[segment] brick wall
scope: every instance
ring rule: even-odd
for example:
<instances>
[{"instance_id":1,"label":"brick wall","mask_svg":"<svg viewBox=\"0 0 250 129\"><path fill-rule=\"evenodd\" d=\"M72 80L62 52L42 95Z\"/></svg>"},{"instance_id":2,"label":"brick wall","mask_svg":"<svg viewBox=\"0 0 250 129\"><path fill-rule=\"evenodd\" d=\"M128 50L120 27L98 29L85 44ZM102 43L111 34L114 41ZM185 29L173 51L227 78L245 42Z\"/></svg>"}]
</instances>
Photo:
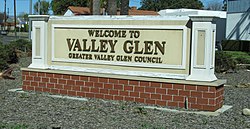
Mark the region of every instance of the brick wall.
<instances>
[{"instance_id":1,"label":"brick wall","mask_svg":"<svg viewBox=\"0 0 250 129\"><path fill-rule=\"evenodd\" d=\"M96 77L75 75L71 75L50 73L27 71L22 71L23 86L23 90L30 91L50 92L50 93L66 95L73 96L77 96L93 98L107 99L112 100L116 100L133 101L142 103L153 104L163 106L167 106L180 107L184 109L186 97L188 100L188 108L203 110L214 111L221 107L223 103L223 97L224 89L223 85L218 87L208 86L202 86L168 83L154 82L134 80L120 79L110 78Z\"/></svg>"}]
</instances>

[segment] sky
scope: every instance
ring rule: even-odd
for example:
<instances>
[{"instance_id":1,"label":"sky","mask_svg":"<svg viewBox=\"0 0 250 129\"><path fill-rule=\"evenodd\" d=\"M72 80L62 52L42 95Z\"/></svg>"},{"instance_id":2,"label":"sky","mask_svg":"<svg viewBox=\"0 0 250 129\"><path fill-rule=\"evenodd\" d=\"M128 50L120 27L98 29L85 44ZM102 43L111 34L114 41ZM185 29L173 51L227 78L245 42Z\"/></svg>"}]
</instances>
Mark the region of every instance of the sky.
<instances>
[{"instance_id":1,"label":"sky","mask_svg":"<svg viewBox=\"0 0 250 129\"><path fill-rule=\"evenodd\" d=\"M16 0L17 10L17 15L19 15L23 13L29 13L29 4L30 0ZM6 9L7 11L9 7L9 14L13 16L14 10L14 0L5 0L7 1L6 4ZM139 7L141 6L140 4L140 0L130 0L130 6L135 6ZM213 1L218 1L222 3L223 0L201 0L203 3L205 7L208 3L209 3ZM4 12L4 0L0 0L0 12ZM33 4L32 9L34 5L38 0L32 0ZM45 0L48 1L52 1L50 0ZM34 12L34 10L31 11Z\"/></svg>"}]
</instances>

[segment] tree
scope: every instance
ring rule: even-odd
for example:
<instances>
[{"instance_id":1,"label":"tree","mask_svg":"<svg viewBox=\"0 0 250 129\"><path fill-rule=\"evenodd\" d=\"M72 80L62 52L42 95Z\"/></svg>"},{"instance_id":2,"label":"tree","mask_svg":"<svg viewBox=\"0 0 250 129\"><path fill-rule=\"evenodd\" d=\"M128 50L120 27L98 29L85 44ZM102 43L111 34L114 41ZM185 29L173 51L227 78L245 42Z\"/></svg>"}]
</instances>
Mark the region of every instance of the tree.
<instances>
[{"instance_id":1,"label":"tree","mask_svg":"<svg viewBox=\"0 0 250 129\"><path fill-rule=\"evenodd\" d=\"M157 11L165 9L170 9L185 8L198 9L202 9L203 7L203 3L199 0L142 0L141 2L141 6L142 5L140 9L145 10L150 10Z\"/></svg>"},{"instance_id":2,"label":"tree","mask_svg":"<svg viewBox=\"0 0 250 129\"><path fill-rule=\"evenodd\" d=\"M130 1L128 0L100 0L100 4L102 9L105 9L105 12L102 13L106 13L106 12L110 15L117 15L117 9L120 9L121 7L121 1ZM128 7L129 9L129 5L127 5Z\"/></svg>"},{"instance_id":3,"label":"tree","mask_svg":"<svg viewBox=\"0 0 250 129\"><path fill-rule=\"evenodd\" d=\"M40 11L39 10L39 2L36 2L34 6L34 10L36 14L39 14L39 11L41 16L42 15L50 13L49 12L50 5L49 2L44 1L40 1Z\"/></svg>"},{"instance_id":4,"label":"tree","mask_svg":"<svg viewBox=\"0 0 250 129\"><path fill-rule=\"evenodd\" d=\"M24 12L22 13L17 17L19 17L23 18L27 23L28 20L28 15L30 15Z\"/></svg>"},{"instance_id":5,"label":"tree","mask_svg":"<svg viewBox=\"0 0 250 129\"><path fill-rule=\"evenodd\" d=\"M89 5L89 1L87 0L73 0L75 1L69 0L52 0L51 3L52 9L54 14L57 15L63 15L66 11L69 6L76 6L87 7Z\"/></svg>"},{"instance_id":6,"label":"tree","mask_svg":"<svg viewBox=\"0 0 250 129\"><path fill-rule=\"evenodd\" d=\"M227 11L227 0L225 0L223 1L223 5L222 9L223 11Z\"/></svg>"},{"instance_id":7,"label":"tree","mask_svg":"<svg viewBox=\"0 0 250 129\"><path fill-rule=\"evenodd\" d=\"M0 23L3 22L4 16L4 14L2 13L0 13Z\"/></svg>"},{"instance_id":8,"label":"tree","mask_svg":"<svg viewBox=\"0 0 250 129\"><path fill-rule=\"evenodd\" d=\"M93 11L91 11L93 15L100 15L100 0L91 0L92 4L91 2L92 7L91 10Z\"/></svg>"},{"instance_id":9,"label":"tree","mask_svg":"<svg viewBox=\"0 0 250 129\"><path fill-rule=\"evenodd\" d=\"M108 0L108 7L107 11L109 15L117 15L117 0Z\"/></svg>"},{"instance_id":10,"label":"tree","mask_svg":"<svg viewBox=\"0 0 250 129\"><path fill-rule=\"evenodd\" d=\"M129 7L129 0L121 0L121 13L119 14L124 15L128 15Z\"/></svg>"},{"instance_id":11,"label":"tree","mask_svg":"<svg viewBox=\"0 0 250 129\"><path fill-rule=\"evenodd\" d=\"M217 1L218 0L213 0L212 2L211 0L209 4L208 2L207 10L214 10L215 11L222 10L222 5L223 7L222 3Z\"/></svg>"}]
</instances>

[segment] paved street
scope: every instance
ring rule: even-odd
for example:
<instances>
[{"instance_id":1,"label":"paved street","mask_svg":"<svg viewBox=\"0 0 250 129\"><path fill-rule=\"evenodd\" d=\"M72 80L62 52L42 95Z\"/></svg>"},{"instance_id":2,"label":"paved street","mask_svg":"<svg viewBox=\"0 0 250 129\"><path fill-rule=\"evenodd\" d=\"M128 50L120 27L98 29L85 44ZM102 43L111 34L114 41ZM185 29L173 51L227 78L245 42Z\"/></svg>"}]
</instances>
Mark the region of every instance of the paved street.
<instances>
[{"instance_id":1,"label":"paved street","mask_svg":"<svg viewBox=\"0 0 250 129\"><path fill-rule=\"evenodd\" d=\"M17 32L17 37L15 37L15 33L9 32L11 33L9 33L6 35L0 35L0 41L3 43L8 43L17 39L28 39L29 35L28 32Z\"/></svg>"}]
</instances>

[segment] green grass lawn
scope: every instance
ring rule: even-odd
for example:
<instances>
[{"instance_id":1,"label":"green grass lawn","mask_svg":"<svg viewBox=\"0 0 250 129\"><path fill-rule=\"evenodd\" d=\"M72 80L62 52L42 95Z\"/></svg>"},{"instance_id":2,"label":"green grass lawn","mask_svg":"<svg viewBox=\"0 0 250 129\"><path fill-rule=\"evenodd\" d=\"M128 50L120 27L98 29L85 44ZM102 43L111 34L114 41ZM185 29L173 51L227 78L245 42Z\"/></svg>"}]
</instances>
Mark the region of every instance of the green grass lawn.
<instances>
[{"instance_id":1,"label":"green grass lawn","mask_svg":"<svg viewBox=\"0 0 250 129\"><path fill-rule=\"evenodd\" d=\"M250 52L233 51L216 51L215 64L215 71L218 72L218 73L227 71L231 69L234 70L237 68L237 64L250 64ZM249 69L249 66L247 66L245 67Z\"/></svg>"},{"instance_id":2,"label":"green grass lawn","mask_svg":"<svg viewBox=\"0 0 250 129\"><path fill-rule=\"evenodd\" d=\"M238 64L250 64L250 52L246 52L236 51L222 51L226 53L226 55L232 56L230 57L236 60Z\"/></svg>"}]
</instances>

